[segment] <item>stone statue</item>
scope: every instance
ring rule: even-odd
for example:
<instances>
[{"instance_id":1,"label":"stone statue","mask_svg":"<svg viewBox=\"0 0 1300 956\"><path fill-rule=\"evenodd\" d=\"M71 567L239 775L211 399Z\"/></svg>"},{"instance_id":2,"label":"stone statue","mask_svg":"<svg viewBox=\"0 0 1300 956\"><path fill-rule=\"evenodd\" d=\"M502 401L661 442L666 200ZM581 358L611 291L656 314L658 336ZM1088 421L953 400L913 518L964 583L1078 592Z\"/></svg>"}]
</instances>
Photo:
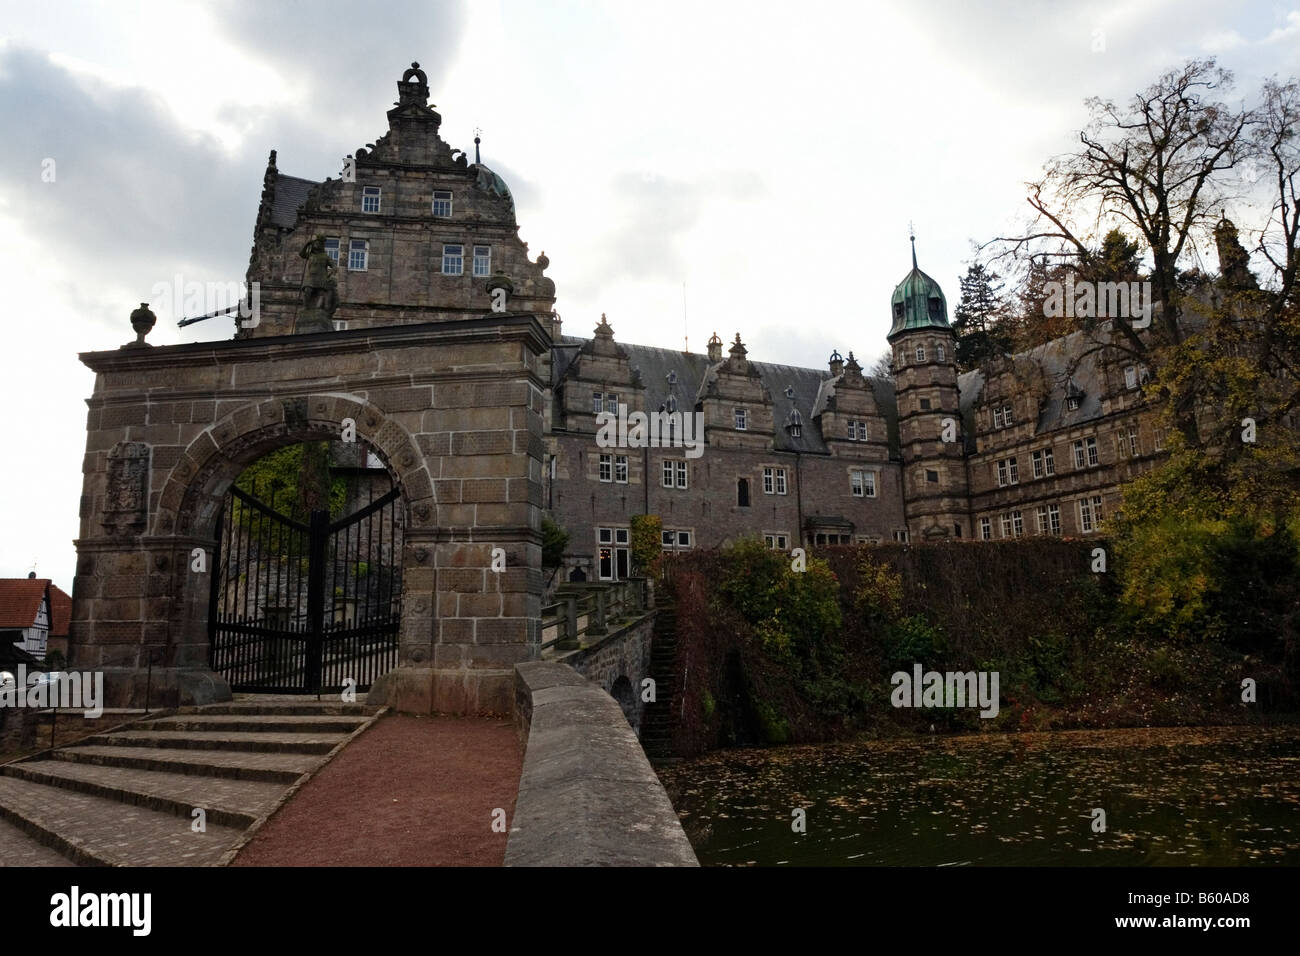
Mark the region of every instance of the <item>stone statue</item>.
<instances>
[{"instance_id":1,"label":"stone statue","mask_svg":"<svg viewBox=\"0 0 1300 956\"><path fill-rule=\"evenodd\" d=\"M338 304L337 284L334 275L334 265L325 250L324 237L316 234L306 245L300 254L307 262L302 285L302 303L295 327L296 333L313 333L333 330L332 316Z\"/></svg>"}]
</instances>

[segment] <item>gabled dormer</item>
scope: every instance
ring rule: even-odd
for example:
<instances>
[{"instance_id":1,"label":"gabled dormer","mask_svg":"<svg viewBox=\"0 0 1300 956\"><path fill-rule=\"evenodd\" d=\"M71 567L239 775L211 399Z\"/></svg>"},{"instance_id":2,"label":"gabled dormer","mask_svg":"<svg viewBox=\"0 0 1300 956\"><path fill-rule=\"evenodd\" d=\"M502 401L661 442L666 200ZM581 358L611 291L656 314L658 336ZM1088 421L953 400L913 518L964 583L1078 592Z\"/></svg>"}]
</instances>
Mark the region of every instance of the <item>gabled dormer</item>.
<instances>
[{"instance_id":1,"label":"gabled dormer","mask_svg":"<svg viewBox=\"0 0 1300 956\"><path fill-rule=\"evenodd\" d=\"M733 447L772 448L777 424L774 419L772 398L757 368L748 361L746 349L738 332L726 358L711 364L701 383L697 403L703 413L708 444Z\"/></svg>"}]
</instances>

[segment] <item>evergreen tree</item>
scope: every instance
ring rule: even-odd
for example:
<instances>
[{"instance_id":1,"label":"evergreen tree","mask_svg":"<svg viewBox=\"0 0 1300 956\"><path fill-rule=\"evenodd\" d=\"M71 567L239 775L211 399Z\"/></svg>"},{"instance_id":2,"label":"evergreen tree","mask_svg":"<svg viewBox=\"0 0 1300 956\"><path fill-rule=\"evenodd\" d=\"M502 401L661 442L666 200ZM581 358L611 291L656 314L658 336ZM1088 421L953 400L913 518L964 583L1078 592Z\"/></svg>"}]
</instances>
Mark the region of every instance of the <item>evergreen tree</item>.
<instances>
[{"instance_id":1,"label":"evergreen tree","mask_svg":"<svg viewBox=\"0 0 1300 956\"><path fill-rule=\"evenodd\" d=\"M965 276L960 279L961 297L954 314L953 328L957 337L956 360L961 371L969 370L988 358L1008 351L1013 343L1005 325L1006 309L1001 294L1003 284L999 275L979 262L969 267Z\"/></svg>"}]
</instances>

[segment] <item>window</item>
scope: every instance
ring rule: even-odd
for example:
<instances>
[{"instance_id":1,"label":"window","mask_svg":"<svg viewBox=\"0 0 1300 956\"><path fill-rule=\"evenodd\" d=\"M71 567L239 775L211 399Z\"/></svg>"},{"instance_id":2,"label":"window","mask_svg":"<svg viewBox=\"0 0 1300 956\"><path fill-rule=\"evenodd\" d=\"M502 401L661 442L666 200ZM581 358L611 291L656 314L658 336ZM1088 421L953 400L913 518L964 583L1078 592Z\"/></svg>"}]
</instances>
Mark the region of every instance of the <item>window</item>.
<instances>
[{"instance_id":1,"label":"window","mask_svg":"<svg viewBox=\"0 0 1300 956\"><path fill-rule=\"evenodd\" d=\"M1077 396L1069 396L1067 399L1067 409L1071 411L1079 410L1080 405L1080 398Z\"/></svg>"},{"instance_id":2,"label":"window","mask_svg":"<svg viewBox=\"0 0 1300 956\"><path fill-rule=\"evenodd\" d=\"M1000 487L1018 483L1018 460L1014 457L997 461L998 483Z\"/></svg>"},{"instance_id":3,"label":"window","mask_svg":"<svg viewBox=\"0 0 1300 956\"><path fill-rule=\"evenodd\" d=\"M1059 505L1052 504L1048 506L1049 518L1049 530L1052 535L1061 535L1061 524L1060 509Z\"/></svg>"},{"instance_id":4,"label":"window","mask_svg":"<svg viewBox=\"0 0 1300 956\"><path fill-rule=\"evenodd\" d=\"M616 393L605 393L605 411L610 414L617 414L619 406L619 395Z\"/></svg>"},{"instance_id":5,"label":"window","mask_svg":"<svg viewBox=\"0 0 1300 956\"><path fill-rule=\"evenodd\" d=\"M1010 427L1014 424L1013 411L1012 407L1009 403L1003 406L1004 419L1006 426Z\"/></svg>"},{"instance_id":6,"label":"window","mask_svg":"<svg viewBox=\"0 0 1300 956\"><path fill-rule=\"evenodd\" d=\"M921 411L926 411L931 409L931 399L927 398L919 398L919 407Z\"/></svg>"},{"instance_id":7,"label":"window","mask_svg":"<svg viewBox=\"0 0 1300 956\"><path fill-rule=\"evenodd\" d=\"M691 545L691 531L668 529L661 532L662 549L666 551L690 549Z\"/></svg>"},{"instance_id":8,"label":"window","mask_svg":"<svg viewBox=\"0 0 1300 956\"><path fill-rule=\"evenodd\" d=\"M1144 385L1148 383L1150 379L1149 369L1143 364L1138 364L1138 381L1139 385Z\"/></svg>"},{"instance_id":9,"label":"window","mask_svg":"<svg viewBox=\"0 0 1300 956\"><path fill-rule=\"evenodd\" d=\"M992 413L993 419L993 428L998 429L1005 427L1005 422L1002 407L994 408Z\"/></svg>"},{"instance_id":10,"label":"window","mask_svg":"<svg viewBox=\"0 0 1300 956\"><path fill-rule=\"evenodd\" d=\"M686 489L688 485L688 464L685 460L673 459L665 459L662 464L662 485L666 488Z\"/></svg>"},{"instance_id":11,"label":"window","mask_svg":"<svg viewBox=\"0 0 1300 956\"><path fill-rule=\"evenodd\" d=\"M1095 438L1090 438L1073 441L1074 463L1075 469L1082 469L1086 467L1096 466L1099 462L1098 450Z\"/></svg>"},{"instance_id":12,"label":"window","mask_svg":"<svg viewBox=\"0 0 1300 956\"><path fill-rule=\"evenodd\" d=\"M1137 425L1129 425L1127 431L1127 441L1129 454L1134 457L1138 456L1140 452L1139 433Z\"/></svg>"},{"instance_id":13,"label":"window","mask_svg":"<svg viewBox=\"0 0 1300 956\"><path fill-rule=\"evenodd\" d=\"M746 408L734 408L734 424L736 430L747 430L748 417Z\"/></svg>"},{"instance_id":14,"label":"window","mask_svg":"<svg viewBox=\"0 0 1300 956\"><path fill-rule=\"evenodd\" d=\"M778 468L775 473L776 483L776 495L787 495L787 487L786 470L783 468Z\"/></svg>"},{"instance_id":15,"label":"window","mask_svg":"<svg viewBox=\"0 0 1300 956\"><path fill-rule=\"evenodd\" d=\"M671 489L674 485L674 465L672 460L664 460L662 463L662 473L661 482L663 487Z\"/></svg>"},{"instance_id":16,"label":"window","mask_svg":"<svg viewBox=\"0 0 1300 956\"><path fill-rule=\"evenodd\" d=\"M1102 510L1102 500L1100 496L1092 496L1088 498L1081 498L1078 503L1080 520L1080 531L1087 533L1096 530L1100 525L1103 519Z\"/></svg>"},{"instance_id":17,"label":"window","mask_svg":"<svg viewBox=\"0 0 1300 956\"><path fill-rule=\"evenodd\" d=\"M372 186L363 186L362 207L362 211L368 213L380 213L381 191L380 187Z\"/></svg>"},{"instance_id":18,"label":"window","mask_svg":"<svg viewBox=\"0 0 1300 956\"><path fill-rule=\"evenodd\" d=\"M783 495L787 494L787 479L786 468L763 467L763 490L765 494L772 494Z\"/></svg>"},{"instance_id":19,"label":"window","mask_svg":"<svg viewBox=\"0 0 1300 956\"><path fill-rule=\"evenodd\" d=\"M444 218L450 218L452 214L453 202L452 191L433 191L432 211L434 216Z\"/></svg>"},{"instance_id":20,"label":"window","mask_svg":"<svg viewBox=\"0 0 1300 956\"><path fill-rule=\"evenodd\" d=\"M1012 512L1013 533L1016 538L1023 536L1024 530L1023 516L1021 511L1017 510Z\"/></svg>"},{"instance_id":21,"label":"window","mask_svg":"<svg viewBox=\"0 0 1300 956\"><path fill-rule=\"evenodd\" d=\"M628 483L628 455L614 455L614 479L616 483Z\"/></svg>"},{"instance_id":22,"label":"window","mask_svg":"<svg viewBox=\"0 0 1300 956\"><path fill-rule=\"evenodd\" d=\"M937 359L940 362L946 362L946 351L944 345L940 345L936 347Z\"/></svg>"},{"instance_id":23,"label":"window","mask_svg":"<svg viewBox=\"0 0 1300 956\"><path fill-rule=\"evenodd\" d=\"M593 414L600 414L603 410L603 393L599 392L593 392Z\"/></svg>"},{"instance_id":24,"label":"window","mask_svg":"<svg viewBox=\"0 0 1300 956\"><path fill-rule=\"evenodd\" d=\"M350 271L366 271L368 267L368 244L366 240L354 239L350 241L349 250L348 267Z\"/></svg>"},{"instance_id":25,"label":"window","mask_svg":"<svg viewBox=\"0 0 1300 956\"><path fill-rule=\"evenodd\" d=\"M998 429L1011 426L1014 424L1013 410L1011 404L1005 404L1001 406L993 409L993 427Z\"/></svg>"},{"instance_id":26,"label":"window","mask_svg":"<svg viewBox=\"0 0 1300 956\"><path fill-rule=\"evenodd\" d=\"M612 481L612 454L599 454L598 477L601 482L608 482Z\"/></svg>"},{"instance_id":27,"label":"window","mask_svg":"<svg viewBox=\"0 0 1300 956\"><path fill-rule=\"evenodd\" d=\"M981 540L992 540L992 532L991 519L988 517L982 517L980 520L980 528Z\"/></svg>"},{"instance_id":28,"label":"window","mask_svg":"<svg viewBox=\"0 0 1300 956\"><path fill-rule=\"evenodd\" d=\"M868 441L867 423L863 421L851 420L848 423L848 438L852 441Z\"/></svg>"},{"instance_id":29,"label":"window","mask_svg":"<svg viewBox=\"0 0 1300 956\"><path fill-rule=\"evenodd\" d=\"M915 356L916 362L920 363L925 361L925 349L923 345L918 345L915 350Z\"/></svg>"},{"instance_id":30,"label":"window","mask_svg":"<svg viewBox=\"0 0 1300 956\"><path fill-rule=\"evenodd\" d=\"M628 529L598 528L599 576L600 580L620 580L628 577L630 570L630 534Z\"/></svg>"},{"instance_id":31,"label":"window","mask_svg":"<svg viewBox=\"0 0 1300 956\"><path fill-rule=\"evenodd\" d=\"M685 490L688 486L688 463L684 460L678 460L676 463L676 488Z\"/></svg>"},{"instance_id":32,"label":"window","mask_svg":"<svg viewBox=\"0 0 1300 956\"><path fill-rule=\"evenodd\" d=\"M765 532L764 539L766 546L770 549L785 551L788 547L788 537L785 533Z\"/></svg>"},{"instance_id":33,"label":"window","mask_svg":"<svg viewBox=\"0 0 1300 956\"><path fill-rule=\"evenodd\" d=\"M1125 385L1128 390L1135 390L1138 386L1138 376L1137 369L1134 365L1125 366L1124 373Z\"/></svg>"},{"instance_id":34,"label":"window","mask_svg":"<svg viewBox=\"0 0 1300 956\"><path fill-rule=\"evenodd\" d=\"M1046 506L1038 506L1036 509L1036 534L1043 535L1047 533L1048 523L1048 511Z\"/></svg>"},{"instance_id":35,"label":"window","mask_svg":"<svg viewBox=\"0 0 1300 956\"><path fill-rule=\"evenodd\" d=\"M902 543L908 543L909 539L909 532L906 530L897 530L893 532L894 541Z\"/></svg>"},{"instance_id":36,"label":"window","mask_svg":"<svg viewBox=\"0 0 1300 956\"><path fill-rule=\"evenodd\" d=\"M1053 449L1049 448L1032 452L1033 474L1034 478L1040 478L1055 474Z\"/></svg>"},{"instance_id":37,"label":"window","mask_svg":"<svg viewBox=\"0 0 1300 956\"><path fill-rule=\"evenodd\" d=\"M1154 434L1153 445L1155 451L1163 451L1167 435L1167 428L1157 428Z\"/></svg>"},{"instance_id":38,"label":"window","mask_svg":"<svg viewBox=\"0 0 1300 956\"><path fill-rule=\"evenodd\" d=\"M769 495L774 493L774 481L772 468L763 468L763 487L764 493Z\"/></svg>"},{"instance_id":39,"label":"window","mask_svg":"<svg viewBox=\"0 0 1300 956\"><path fill-rule=\"evenodd\" d=\"M455 244L447 244L443 246L442 275L461 275L463 271L463 260L464 256L463 245Z\"/></svg>"},{"instance_id":40,"label":"window","mask_svg":"<svg viewBox=\"0 0 1300 956\"><path fill-rule=\"evenodd\" d=\"M324 239L324 249L327 255L336 266L339 262L340 244L340 240L336 237Z\"/></svg>"},{"instance_id":41,"label":"window","mask_svg":"<svg viewBox=\"0 0 1300 956\"><path fill-rule=\"evenodd\" d=\"M1005 513L1000 516L1000 522L1001 538L1010 538L1012 526L1010 513Z\"/></svg>"},{"instance_id":42,"label":"window","mask_svg":"<svg viewBox=\"0 0 1300 956\"><path fill-rule=\"evenodd\" d=\"M749 483L747 479L743 478L739 478L737 482L737 507L750 507Z\"/></svg>"},{"instance_id":43,"label":"window","mask_svg":"<svg viewBox=\"0 0 1300 956\"><path fill-rule=\"evenodd\" d=\"M939 471L927 469L925 473L927 483L939 483Z\"/></svg>"},{"instance_id":44,"label":"window","mask_svg":"<svg viewBox=\"0 0 1300 956\"><path fill-rule=\"evenodd\" d=\"M876 479L876 473L872 471L859 469L854 469L850 472L852 496L873 498L877 496Z\"/></svg>"},{"instance_id":45,"label":"window","mask_svg":"<svg viewBox=\"0 0 1300 956\"><path fill-rule=\"evenodd\" d=\"M490 274L491 258L491 250L490 246L482 245L475 245L473 248L472 275L477 276L487 276Z\"/></svg>"}]
</instances>

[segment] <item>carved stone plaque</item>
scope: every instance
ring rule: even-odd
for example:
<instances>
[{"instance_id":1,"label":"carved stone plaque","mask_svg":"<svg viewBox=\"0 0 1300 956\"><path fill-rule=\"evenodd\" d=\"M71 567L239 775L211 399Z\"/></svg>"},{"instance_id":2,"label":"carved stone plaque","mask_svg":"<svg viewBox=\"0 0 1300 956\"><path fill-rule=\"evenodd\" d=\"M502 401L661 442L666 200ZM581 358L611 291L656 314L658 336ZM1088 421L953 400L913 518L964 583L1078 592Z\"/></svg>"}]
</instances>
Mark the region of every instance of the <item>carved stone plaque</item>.
<instances>
[{"instance_id":1,"label":"carved stone plaque","mask_svg":"<svg viewBox=\"0 0 1300 956\"><path fill-rule=\"evenodd\" d=\"M151 450L149 444L138 442L120 442L110 452L108 458L107 486L104 505L103 524L119 532L128 532L142 529L148 521L148 486Z\"/></svg>"}]
</instances>

